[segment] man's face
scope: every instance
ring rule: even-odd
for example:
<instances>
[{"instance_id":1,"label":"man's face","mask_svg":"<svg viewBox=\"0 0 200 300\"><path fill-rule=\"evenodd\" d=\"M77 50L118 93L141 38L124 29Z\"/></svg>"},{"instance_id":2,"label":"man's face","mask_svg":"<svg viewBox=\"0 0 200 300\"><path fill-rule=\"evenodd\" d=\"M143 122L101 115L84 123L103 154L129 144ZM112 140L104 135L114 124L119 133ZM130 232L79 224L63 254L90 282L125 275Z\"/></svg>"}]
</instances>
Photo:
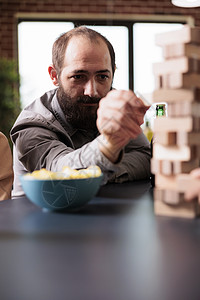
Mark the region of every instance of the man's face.
<instances>
[{"instance_id":1,"label":"man's face","mask_svg":"<svg viewBox=\"0 0 200 300\"><path fill-rule=\"evenodd\" d=\"M96 128L96 114L98 107L99 100L105 96L110 91L113 77L111 64L111 60L108 48L104 41L100 39L96 41L92 42L88 39L77 35L70 40L65 53L65 57L62 71L58 80L59 84L58 93L58 99L67 119L74 127L86 129L91 128Z\"/></svg>"}]
</instances>

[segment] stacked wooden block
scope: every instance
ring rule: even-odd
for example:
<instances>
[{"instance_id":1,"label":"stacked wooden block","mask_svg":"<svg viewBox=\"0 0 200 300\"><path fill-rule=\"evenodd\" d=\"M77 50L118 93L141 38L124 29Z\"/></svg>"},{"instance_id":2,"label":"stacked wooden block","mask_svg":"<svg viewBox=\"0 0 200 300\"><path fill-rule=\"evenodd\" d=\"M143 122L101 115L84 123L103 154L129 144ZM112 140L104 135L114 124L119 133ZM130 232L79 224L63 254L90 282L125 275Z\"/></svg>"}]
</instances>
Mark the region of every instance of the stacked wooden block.
<instances>
[{"instance_id":1,"label":"stacked wooden block","mask_svg":"<svg viewBox=\"0 0 200 300\"><path fill-rule=\"evenodd\" d=\"M184 198L184 193L189 189L195 188L196 185L200 185L200 181L191 179L190 171L199 166L200 156L200 28L191 28L185 24L181 30L156 35L156 44L162 47L163 51L164 60L153 65L154 74L156 79L156 86L153 95L153 102L168 102L168 117L157 117L154 122L154 133L153 156L151 162L151 168L152 172L155 176L154 201L154 209L156 214L161 215L192 218L198 216L199 212L199 205L197 199L192 202L186 202Z\"/></svg>"}]
</instances>

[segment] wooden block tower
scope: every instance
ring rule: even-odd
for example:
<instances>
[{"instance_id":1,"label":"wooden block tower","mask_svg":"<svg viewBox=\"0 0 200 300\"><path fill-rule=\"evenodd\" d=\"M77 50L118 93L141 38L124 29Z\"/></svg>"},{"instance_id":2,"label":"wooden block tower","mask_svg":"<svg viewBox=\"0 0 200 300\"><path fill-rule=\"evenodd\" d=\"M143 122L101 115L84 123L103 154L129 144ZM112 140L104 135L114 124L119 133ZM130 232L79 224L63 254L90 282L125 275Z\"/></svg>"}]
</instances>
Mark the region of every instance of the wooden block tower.
<instances>
[{"instance_id":1,"label":"wooden block tower","mask_svg":"<svg viewBox=\"0 0 200 300\"><path fill-rule=\"evenodd\" d=\"M200 180L192 180L188 173L195 168L199 167L200 155L200 28L192 28L186 25L181 29L176 31L158 34L156 37L156 44L162 47L164 60L153 65L153 69L156 81L156 86L152 96L154 102L167 102L168 106L168 117L157 117L154 122L154 132L153 155L151 162L151 168L152 172L155 176L154 201L154 208L155 214L178 217L193 218L199 215L199 205L197 199L192 202L186 202L184 198L184 194L188 189L200 184Z\"/></svg>"}]
</instances>

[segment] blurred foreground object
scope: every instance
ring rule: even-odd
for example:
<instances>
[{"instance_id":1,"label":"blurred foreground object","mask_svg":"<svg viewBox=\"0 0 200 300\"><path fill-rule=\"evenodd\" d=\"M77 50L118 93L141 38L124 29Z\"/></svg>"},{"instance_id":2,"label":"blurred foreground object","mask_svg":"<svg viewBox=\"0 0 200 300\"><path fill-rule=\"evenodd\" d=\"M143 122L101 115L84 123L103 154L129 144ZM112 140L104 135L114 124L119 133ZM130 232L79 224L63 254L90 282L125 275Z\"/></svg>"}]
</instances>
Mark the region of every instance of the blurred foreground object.
<instances>
[{"instance_id":1,"label":"blurred foreground object","mask_svg":"<svg viewBox=\"0 0 200 300\"><path fill-rule=\"evenodd\" d=\"M154 203L154 209L156 214L161 215L190 218L198 216L199 212L199 205L196 199L189 203L185 200L184 194L187 190L189 184L179 184L180 176L191 172L191 170L199 166L200 152L200 69L199 65L200 57L199 47L200 43L200 28L191 28L186 25L180 30L159 34L156 37L156 44L162 47L163 50L164 62L155 63L153 67L156 80L156 88L152 96L154 102L167 102L168 108L168 117L156 118L154 122L154 126L155 142L153 148L153 157L151 161L151 171L155 176Z\"/></svg>"},{"instance_id":2,"label":"blurred foreground object","mask_svg":"<svg viewBox=\"0 0 200 300\"><path fill-rule=\"evenodd\" d=\"M11 197L11 192L13 180L13 172L12 155L10 147L7 139L5 135L1 132L0 133L0 200L4 200L12 198Z\"/></svg>"},{"instance_id":3,"label":"blurred foreground object","mask_svg":"<svg viewBox=\"0 0 200 300\"><path fill-rule=\"evenodd\" d=\"M11 147L12 147L12 144L10 140L10 131L17 117L20 112L20 104L18 87L19 83L19 76L17 70L17 62L14 61L6 58L0 58L0 128L7 138Z\"/></svg>"}]
</instances>

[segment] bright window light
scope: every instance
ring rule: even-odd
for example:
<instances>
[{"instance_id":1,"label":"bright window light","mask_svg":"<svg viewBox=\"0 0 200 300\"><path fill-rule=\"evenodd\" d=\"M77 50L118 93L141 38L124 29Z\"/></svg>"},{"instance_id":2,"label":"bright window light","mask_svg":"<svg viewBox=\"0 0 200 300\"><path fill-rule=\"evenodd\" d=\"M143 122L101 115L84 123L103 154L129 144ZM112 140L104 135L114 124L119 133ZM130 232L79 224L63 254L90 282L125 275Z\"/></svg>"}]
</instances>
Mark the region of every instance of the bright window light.
<instances>
[{"instance_id":1,"label":"bright window light","mask_svg":"<svg viewBox=\"0 0 200 300\"><path fill-rule=\"evenodd\" d=\"M18 26L18 44L19 62L20 84L20 94L21 104L23 108L28 104L34 100L39 97L47 91L55 88L52 82L48 73L48 67L52 62L52 46L57 37L58 37L63 33L73 28L74 27L73 23L67 22L21 22Z\"/></svg>"},{"instance_id":2,"label":"bright window light","mask_svg":"<svg viewBox=\"0 0 200 300\"><path fill-rule=\"evenodd\" d=\"M180 28L184 25L180 24L148 23L136 23L133 25L134 57L134 91L138 91L142 94L148 94L152 93L155 87L155 82L153 72L153 63L158 62L163 60L162 51L161 47L155 46L155 35L159 33L164 32L181 29Z\"/></svg>"}]
</instances>

